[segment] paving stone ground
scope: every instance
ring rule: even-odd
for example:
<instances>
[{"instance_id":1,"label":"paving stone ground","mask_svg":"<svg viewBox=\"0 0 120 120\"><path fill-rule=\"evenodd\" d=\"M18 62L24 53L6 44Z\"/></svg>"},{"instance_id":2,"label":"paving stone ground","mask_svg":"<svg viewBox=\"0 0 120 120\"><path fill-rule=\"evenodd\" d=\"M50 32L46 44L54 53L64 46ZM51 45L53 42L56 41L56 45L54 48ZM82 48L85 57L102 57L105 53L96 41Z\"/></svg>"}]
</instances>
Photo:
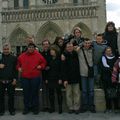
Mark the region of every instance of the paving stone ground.
<instances>
[{"instance_id":1,"label":"paving stone ground","mask_svg":"<svg viewBox=\"0 0 120 120\"><path fill-rule=\"evenodd\" d=\"M120 113L114 114L116 113L101 113L103 112L93 113L88 112L86 113L81 113L77 115L73 114L64 113L60 115L56 112L51 114L49 113L41 112L37 115L32 115L34 114L30 113L26 115L22 115L22 113L21 112L17 112L15 116L8 115L10 114L7 111L4 116L0 116L0 120L120 120Z\"/></svg>"}]
</instances>

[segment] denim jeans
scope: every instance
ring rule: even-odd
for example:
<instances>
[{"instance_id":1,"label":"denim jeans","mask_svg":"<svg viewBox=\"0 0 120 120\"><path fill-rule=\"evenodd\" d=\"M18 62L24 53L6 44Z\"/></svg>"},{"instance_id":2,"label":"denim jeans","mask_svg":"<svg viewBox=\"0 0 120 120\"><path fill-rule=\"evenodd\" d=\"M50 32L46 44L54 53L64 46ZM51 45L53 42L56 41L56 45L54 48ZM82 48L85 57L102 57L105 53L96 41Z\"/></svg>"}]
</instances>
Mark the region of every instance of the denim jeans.
<instances>
[{"instance_id":1,"label":"denim jeans","mask_svg":"<svg viewBox=\"0 0 120 120\"><path fill-rule=\"evenodd\" d=\"M86 109L90 107L93 107L94 105L94 78L90 78L82 76L81 77L82 91L82 107L84 108L85 106Z\"/></svg>"},{"instance_id":2,"label":"denim jeans","mask_svg":"<svg viewBox=\"0 0 120 120\"><path fill-rule=\"evenodd\" d=\"M39 91L41 80L41 78L39 77L31 79L21 78L21 82L23 90L24 102L24 107L26 108L23 108L29 110L30 108L35 109L39 109Z\"/></svg>"},{"instance_id":3,"label":"denim jeans","mask_svg":"<svg viewBox=\"0 0 120 120\"><path fill-rule=\"evenodd\" d=\"M94 75L95 79L97 79L98 71L98 66L96 65L94 65Z\"/></svg>"},{"instance_id":4,"label":"denim jeans","mask_svg":"<svg viewBox=\"0 0 120 120\"><path fill-rule=\"evenodd\" d=\"M94 65L94 75L95 85L97 85L97 87L102 87L101 76L99 72L100 70L98 69L100 69L98 65Z\"/></svg>"}]
</instances>

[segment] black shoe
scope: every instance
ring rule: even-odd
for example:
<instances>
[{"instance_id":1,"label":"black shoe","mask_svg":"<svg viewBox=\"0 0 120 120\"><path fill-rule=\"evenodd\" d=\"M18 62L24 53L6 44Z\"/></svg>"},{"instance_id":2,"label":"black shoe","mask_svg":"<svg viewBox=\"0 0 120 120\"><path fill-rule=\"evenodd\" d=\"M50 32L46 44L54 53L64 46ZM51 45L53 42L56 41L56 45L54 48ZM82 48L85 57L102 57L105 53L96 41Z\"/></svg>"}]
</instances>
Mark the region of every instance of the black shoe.
<instances>
[{"instance_id":1,"label":"black shoe","mask_svg":"<svg viewBox=\"0 0 120 120\"><path fill-rule=\"evenodd\" d=\"M50 110L48 109L50 108L46 107L42 109L42 112L48 112Z\"/></svg>"},{"instance_id":2,"label":"black shoe","mask_svg":"<svg viewBox=\"0 0 120 120\"><path fill-rule=\"evenodd\" d=\"M22 114L25 115L29 113L29 110L24 110Z\"/></svg>"},{"instance_id":3,"label":"black shoe","mask_svg":"<svg viewBox=\"0 0 120 120\"><path fill-rule=\"evenodd\" d=\"M39 111L37 110L35 111L33 111L34 116L35 115L38 115L39 113Z\"/></svg>"},{"instance_id":4,"label":"black shoe","mask_svg":"<svg viewBox=\"0 0 120 120\"><path fill-rule=\"evenodd\" d=\"M49 113L51 113L55 112L55 109L49 109Z\"/></svg>"},{"instance_id":5,"label":"black shoe","mask_svg":"<svg viewBox=\"0 0 120 120\"><path fill-rule=\"evenodd\" d=\"M10 115L14 116L15 115L15 111L12 111L11 113L10 111Z\"/></svg>"},{"instance_id":6,"label":"black shoe","mask_svg":"<svg viewBox=\"0 0 120 120\"><path fill-rule=\"evenodd\" d=\"M39 108L38 107L34 107L32 110L33 114L35 115L39 114Z\"/></svg>"},{"instance_id":7,"label":"black shoe","mask_svg":"<svg viewBox=\"0 0 120 120\"><path fill-rule=\"evenodd\" d=\"M4 114L4 112L0 112L0 116L3 116Z\"/></svg>"},{"instance_id":8,"label":"black shoe","mask_svg":"<svg viewBox=\"0 0 120 120\"><path fill-rule=\"evenodd\" d=\"M84 113L88 111L85 109L80 109L79 113Z\"/></svg>"},{"instance_id":9,"label":"black shoe","mask_svg":"<svg viewBox=\"0 0 120 120\"><path fill-rule=\"evenodd\" d=\"M57 113L62 114L62 109L59 109L59 112Z\"/></svg>"},{"instance_id":10,"label":"black shoe","mask_svg":"<svg viewBox=\"0 0 120 120\"><path fill-rule=\"evenodd\" d=\"M112 113L112 110L111 109L107 109L103 112L106 113Z\"/></svg>"},{"instance_id":11,"label":"black shoe","mask_svg":"<svg viewBox=\"0 0 120 120\"><path fill-rule=\"evenodd\" d=\"M115 113L119 113L119 109L115 109L114 112Z\"/></svg>"},{"instance_id":12,"label":"black shoe","mask_svg":"<svg viewBox=\"0 0 120 120\"><path fill-rule=\"evenodd\" d=\"M90 112L92 113L96 113L96 110L95 109L91 109Z\"/></svg>"},{"instance_id":13,"label":"black shoe","mask_svg":"<svg viewBox=\"0 0 120 120\"><path fill-rule=\"evenodd\" d=\"M90 105L89 111L92 113L96 113L96 110L94 105L92 105L91 107Z\"/></svg>"},{"instance_id":14,"label":"black shoe","mask_svg":"<svg viewBox=\"0 0 120 120\"><path fill-rule=\"evenodd\" d=\"M78 110L73 111L76 113L74 114L79 114L80 111Z\"/></svg>"},{"instance_id":15,"label":"black shoe","mask_svg":"<svg viewBox=\"0 0 120 120\"><path fill-rule=\"evenodd\" d=\"M62 114L62 106L59 106L59 114Z\"/></svg>"},{"instance_id":16,"label":"black shoe","mask_svg":"<svg viewBox=\"0 0 120 120\"><path fill-rule=\"evenodd\" d=\"M74 110L71 110L71 109L67 112L70 114L74 113Z\"/></svg>"}]
</instances>

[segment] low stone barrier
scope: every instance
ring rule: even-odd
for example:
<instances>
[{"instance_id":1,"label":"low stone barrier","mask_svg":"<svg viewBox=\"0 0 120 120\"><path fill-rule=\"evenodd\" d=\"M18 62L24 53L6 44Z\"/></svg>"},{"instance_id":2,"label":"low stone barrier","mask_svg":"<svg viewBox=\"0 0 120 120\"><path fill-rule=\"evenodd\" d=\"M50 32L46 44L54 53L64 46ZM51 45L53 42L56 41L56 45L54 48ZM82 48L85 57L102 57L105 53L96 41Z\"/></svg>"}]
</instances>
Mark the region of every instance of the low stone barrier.
<instances>
[{"instance_id":1,"label":"low stone barrier","mask_svg":"<svg viewBox=\"0 0 120 120\"><path fill-rule=\"evenodd\" d=\"M105 104L104 91L101 89L95 89L95 100L96 110L99 111L104 111L105 109ZM15 106L16 110L23 110L23 100L22 89L20 88L16 88L15 101ZM66 98L65 94L65 90L63 88L63 111L67 111ZM42 90L40 90L40 109L42 109ZM57 96L55 101L56 103L55 102L56 105L56 110L58 108L57 103Z\"/></svg>"}]
</instances>

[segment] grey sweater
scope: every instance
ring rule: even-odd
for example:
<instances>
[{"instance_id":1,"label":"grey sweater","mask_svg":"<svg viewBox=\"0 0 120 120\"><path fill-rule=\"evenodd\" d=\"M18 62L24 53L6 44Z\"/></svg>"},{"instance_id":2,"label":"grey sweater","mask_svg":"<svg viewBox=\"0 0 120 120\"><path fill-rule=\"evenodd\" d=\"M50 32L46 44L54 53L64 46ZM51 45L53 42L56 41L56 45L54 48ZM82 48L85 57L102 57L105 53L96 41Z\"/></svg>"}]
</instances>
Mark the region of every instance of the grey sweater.
<instances>
[{"instance_id":1,"label":"grey sweater","mask_svg":"<svg viewBox=\"0 0 120 120\"><path fill-rule=\"evenodd\" d=\"M80 67L80 75L86 77L88 76L88 69L83 53L81 49L78 51L78 55ZM87 49L83 48L88 62L89 66L93 66L93 49L91 48L92 49Z\"/></svg>"},{"instance_id":2,"label":"grey sweater","mask_svg":"<svg viewBox=\"0 0 120 120\"><path fill-rule=\"evenodd\" d=\"M102 56L104 51L107 46L108 45L102 44L95 43L97 42L95 41L93 42L94 52L94 63L96 66L99 62Z\"/></svg>"}]
</instances>

